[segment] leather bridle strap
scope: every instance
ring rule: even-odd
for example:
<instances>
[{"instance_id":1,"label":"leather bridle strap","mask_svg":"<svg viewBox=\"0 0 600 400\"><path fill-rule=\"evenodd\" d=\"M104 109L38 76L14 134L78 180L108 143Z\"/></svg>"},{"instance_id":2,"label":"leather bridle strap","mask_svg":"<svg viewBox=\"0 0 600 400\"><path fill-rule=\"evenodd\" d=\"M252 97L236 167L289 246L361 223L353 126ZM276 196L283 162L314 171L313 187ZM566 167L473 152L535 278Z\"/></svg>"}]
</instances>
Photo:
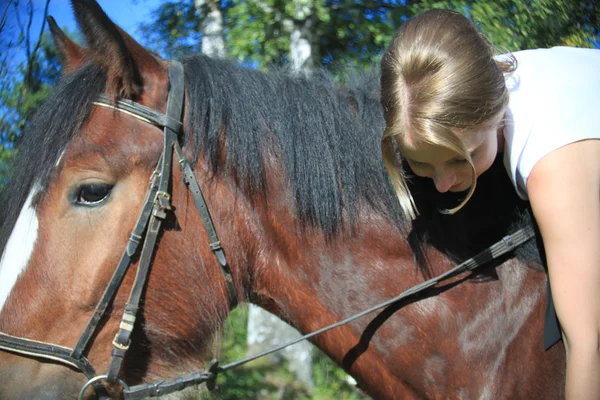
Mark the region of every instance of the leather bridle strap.
<instances>
[{"instance_id":1,"label":"leather bridle strap","mask_svg":"<svg viewBox=\"0 0 600 400\"><path fill-rule=\"evenodd\" d=\"M119 331L113 341L114 348L107 374L107 380L116 381L127 351L130 345L130 339L134 326L143 290L145 286L158 236L163 222L167 216L167 211L171 209L170 198L168 192L172 166L173 150L177 152L178 159L183 175L183 180L189 189L202 220L210 242L210 248L214 253L224 276L229 296L231 309L237 304L237 297L230 268L227 263L226 259L200 188L178 142L178 136L179 130L175 131L172 126L165 126L163 154L158 188L144 243L136 276L123 316ZM183 70L181 64L174 64L169 70L169 80L171 84L167 106L167 114L171 120L180 119L182 115L184 94Z\"/></svg>"},{"instance_id":2,"label":"leather bridle strap","mask_svg":"<svg viewBox=\"0 0 600 400\"><path fill-rule=\"evenodd\" d=\"M137 221L128 240L128 242L117 267L114 272L96 308L72 352L71 356L76 359L82 356L88 345L91 338L95 332L100 321L105 314L107 307L113 299L131 262L132 257L137 253L137 249L145 231L153 206L154 199L158 188L156 184L156 178L159 174L155 171L150 179L149 184L142 207Z\"/></svg>"},{"instance_id":3,"label":"leather bridle strap","mask_svg":"<svg viewBox=\"0 0 600 400\"><path fill-rule=\"evenodd\" d=\"M87 359L83 354L97 328L100 321L104 315L109 304L113 299L130 264L132 257L136 254L138 246L146 228L158 187L156 183L157 174L156 170L151 177L140 214L117 267L95 310L83 331L76 345L72 350L65 347L24 338L17 337L0 332L0 349L27 356L57 361L81 371L89 379L96 377L96 372ZM107 396L104 386L99 382L94 382L93 387L97 394L103 398Z\"/></svg>"},{"instance_id":4,"label":"leather bridle strap","mask_svg":"<svg viewBox=\"0 0 600 400\"><path fill-rule=\"evenodd\" d=\"M200 215L206 232L210 241L210 247L216 257L225 279L230 301L230 308L234 308L238 303L238 301L231 270L227 262L224 251L221 245L208 208L202 193L191 168L180 146L177 142L174 147L183 176L183 181L187 186L194 200L197 209Z\"/></svg>"},{"instance_id":5,"label":"leather bridle strap","mask_svg":"<svg viewBox=\"0 0 600 400\"><path fill-rule=\"evenodd\" d=\"M178 142L178 135L182 129L182 119L184 95L184 74L182 64L173 61L169 67L169 92L166 115L142 105L128 100L119 100L115 102L107 95L100 95L94 104L128 114L148 123L164 129L163 151L156 170L152 174L141 210L120 260L96 308L73 349L48 343L17 337L0 332L0 349L18 354L57 361L79 370L91 379L82 389L80 396L88 386L93 386L97 394L106 396L101 380L119 381L126 390L126 384L118 378L119 372L129 344L132 331L146 281L162 223L171 207L170 203L169 186L172 168L173 151L177 152L178 162L182 171L184 181L191 193L210 241L210 248L214 253L224 276L232 309L238 302L232 275L202 194L192 170ZM145 238L135 279L123 316L119 331L115 337L113 354L107 375L98 376L84 354L102 319L115 296L145 234Z\"/></svg>"},{"instance_id":6,"label":"leather bridle strap","mask_svg":"<svg viewBox=\"0 0 600 400\"><path fill-rule=\"evenodd\" d=\"M130 293L129 299L126 304L120 328L113 341L114 348L112 353L112 357L107 374L107 379L113 382L117 380L123 361L130 344L130 339L135 323L140 301L146 282L161 226L167 215L167 211L171 209L169 188L172 166L173 146L177 143L179 130L174 131L171 126L164 126L163 156L160 168L158 188L148 226L135 280ZM169 75L170 89L167 104L167 115L172 119L181 119L183 109L184 89L184 76L181 64L173 64L169 69Z\"/></svg>"},{"instance_id":7,"label":"leather bridle strap","mask_svg":"<svg viewBox=\"0 0 600 400\"><path fill-rule=\"evenodd\" d=\"M36 357L53 360L77 369L83 373L89 378L95 377L96 372L89 362L86 357L73 358L71 355L71 349L61 346L37 341L13 336L8 334L0 333L0 349L16 353L27 356Z\"/></svg>"}]
</instances>

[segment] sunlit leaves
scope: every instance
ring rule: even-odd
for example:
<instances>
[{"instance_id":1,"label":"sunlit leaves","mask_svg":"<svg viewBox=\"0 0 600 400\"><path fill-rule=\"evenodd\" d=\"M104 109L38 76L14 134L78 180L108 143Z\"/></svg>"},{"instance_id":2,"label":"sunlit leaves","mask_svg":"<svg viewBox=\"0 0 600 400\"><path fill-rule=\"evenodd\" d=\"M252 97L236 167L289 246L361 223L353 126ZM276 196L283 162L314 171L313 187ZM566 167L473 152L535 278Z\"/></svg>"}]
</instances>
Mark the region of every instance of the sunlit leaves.
<instances>
[{"instance_id":1,"label":"sunlit leaves","mask_svg":"<svg viewBox=\"0 0 600 400\"><path fill-rule=\"evenodd\" d=\"M514 51L531 48L550 47L560 45L565 45L583 47L593 47L598 44L599 35L600 9L593 0L574 1L570 0L474 0L452 1L433 1L423 0L410 7L411 13L417 13L430 8L452 8L464 13L473 19L499 51Z\"/></svg>"}]
</instances>

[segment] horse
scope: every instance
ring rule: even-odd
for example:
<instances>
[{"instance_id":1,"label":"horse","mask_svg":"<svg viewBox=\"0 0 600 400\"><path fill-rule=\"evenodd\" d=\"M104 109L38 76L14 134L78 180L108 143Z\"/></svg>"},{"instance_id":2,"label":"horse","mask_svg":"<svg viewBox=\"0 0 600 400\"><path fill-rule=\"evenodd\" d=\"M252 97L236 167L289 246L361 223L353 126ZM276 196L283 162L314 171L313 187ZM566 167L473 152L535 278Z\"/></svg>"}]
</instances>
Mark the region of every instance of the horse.
<instances>
[{"instance_id":1,"label":"horse","mask_svg":"<svg viewBox=\"0 0 600 400\"><path fill-rule=\"evenodd\" d=\"M378 79L368 74L347 85L321 75L293 76L283 71L263 72L242 68L228 61L193 54L182 59L185 87L180 117L168 111L173 84L170 63L149 52L115 25L93 0L72 0L74 12L89 47L74 44L49 20L63 69L63 77L34 117L19 146L19 154L1 198L0 333L22 345L22 351L4 347L0 353L0 399L48 399L91 398L104 389L104 396L119 397L126 385L141 384L208 367L210 343L236 303L255 303L306 333L351 316L453 267L457 262L480 251L527 220L527 205L514 195L499 159L479 180L476 192L465 208L453 216L438 212L457 197L436 195L429 181L415 177L410 181L421 216L411 223L402 213L381 159L382 109L378 99ZM546 300L546 275L539 261L538 243L501 257L477 272L463 274L433 288L310 339L353 377L362 391L376 399L475 398L563 398L565 359L562 343L545 352L541 341ZM149 204L160 204L161 229L144 233L158 243L131 255L132 265L115 288L110 279L134 237L138 212ZM183 168L164 162L167 128L157 129L154 114L166 115L162 126L182 126L170 144ZM147 271L135 322L127 320L129 296L143 267ZM217 247L202 215L195 210L198 195L188 190L196 180L219 238ZM112 368L111 353L121 354L122 366L91 383L78 369L99 374ZM157 165L161 166L163 197L151 203L147 194L156 178ZM94 313L107 291L116 293L97 320ZM83 347L77 344L93 320L94 327ZM124 328L132 335L128 344L118 341ZM87 360L95 369L73 362L67 365L60 360ZM69 352L77 347L85 357L76 359ZM47 348L44 358L34 349Z\"/></svg>"}]
</instances>

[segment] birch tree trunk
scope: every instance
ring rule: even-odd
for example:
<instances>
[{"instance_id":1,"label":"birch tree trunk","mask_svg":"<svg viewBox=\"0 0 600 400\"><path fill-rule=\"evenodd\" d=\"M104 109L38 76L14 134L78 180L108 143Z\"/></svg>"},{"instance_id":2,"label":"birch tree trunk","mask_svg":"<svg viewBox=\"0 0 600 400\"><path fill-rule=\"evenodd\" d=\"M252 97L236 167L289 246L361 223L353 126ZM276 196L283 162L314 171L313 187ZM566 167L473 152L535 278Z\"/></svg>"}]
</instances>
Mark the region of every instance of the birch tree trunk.
<instances>
[{"instance_id":1,"label":"birch tree trunk","mask_svg":"<svg viewBox=\"0 0 600 400\"><path fill-rule=\"evenodd\" d=\"M202 53L210 57L218 58L222 58L226 56L225 45L223 30L223 17L219 2L218 0L214 1L206 0L194 0L195 7L199 10L204 10L204 16L200 28L202 35L202 44L201 49Z\"/></svg>"},{"instance_id":2,"label":"birch tree trunk","mask_svg":"<svg viewBox=\"0 0 600 400\"><path fill-rule=\"evenodd\" d=\"M294 70L303 73L309 73L314 66L313 51L311 32L312 20L311 1L307 0L293 0L294 8L294 13L291 19L286 20L286 25L289 25L290 37L290 62Z\"/></svg>"},{"instance_id":3,"label":"birch tree trunk","mask_svg":"<svg viewBox=\"0 0 600 400\"><path fill-rule=\"evenodd\" d=\"M292 340L300 336L298 331L272 314L256 306L251 305L249 309L248 324L248 346L250 354L255 354ZM307 34L310 27L310 1L298 0L293 0L295 7L295 13L289 18L284 19L283 23L290 36L290 45L289 58L292 69L300 73L309 73L313 66L311 43ZM296 377L302 383L311 390L315 387L312 374L312 361L313 345L307 341L303 341L285 349L279 352L280 354L272 356L271 361L276 363L286 361L289 369Z\"/></svg>"}]
</instances>

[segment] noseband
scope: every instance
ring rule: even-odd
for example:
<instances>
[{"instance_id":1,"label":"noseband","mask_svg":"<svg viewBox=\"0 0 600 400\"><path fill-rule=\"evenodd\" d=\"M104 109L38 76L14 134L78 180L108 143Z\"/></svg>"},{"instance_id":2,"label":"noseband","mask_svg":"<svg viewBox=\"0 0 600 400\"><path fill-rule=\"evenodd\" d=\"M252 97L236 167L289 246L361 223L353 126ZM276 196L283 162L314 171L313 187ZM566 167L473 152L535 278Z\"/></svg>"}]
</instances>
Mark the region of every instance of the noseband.
<instances>
[{"instance_id":1,"label":"noseband","mask_svg":"<svg viewBox=\"0 0 600 400\"><path fill-rule=\"evenodd\" d=\"M182 173L183 179L194 200L210 242L210 248L215 255L224 277L232 309L238 302L231 271L220 243L211 217L200 188L191 168L184 155L180 145L178 136L182 129L182 117L184 98L184 77L183 66L177 62L171 62L168 70L170 87L167 102L167 113L163 114L140 104L126 100L111 101L107 95L101 95L93 104L123 112L164 130L164 143L163 150L156 169L152 174L139 216L120 260L94 312L73 349L51 344L13 336L0 332L0 349L18 354L57 361L77 369L86 375L89 380L80 391L81 399L87 387L92 385L101 398L107 395L101 381L119 382L127 391L127 385L118 377L123 360L130 345L130 339L135 323L140 301L147 278L160 229L171 207L169 189L174 151ZM98 375L84 354L109 304L113 300L134 257L138 254L139 244L143 241L135 280L126 304L119 330L114 339L112 356L106 375Z\"/></svg>"}]
</instances>

